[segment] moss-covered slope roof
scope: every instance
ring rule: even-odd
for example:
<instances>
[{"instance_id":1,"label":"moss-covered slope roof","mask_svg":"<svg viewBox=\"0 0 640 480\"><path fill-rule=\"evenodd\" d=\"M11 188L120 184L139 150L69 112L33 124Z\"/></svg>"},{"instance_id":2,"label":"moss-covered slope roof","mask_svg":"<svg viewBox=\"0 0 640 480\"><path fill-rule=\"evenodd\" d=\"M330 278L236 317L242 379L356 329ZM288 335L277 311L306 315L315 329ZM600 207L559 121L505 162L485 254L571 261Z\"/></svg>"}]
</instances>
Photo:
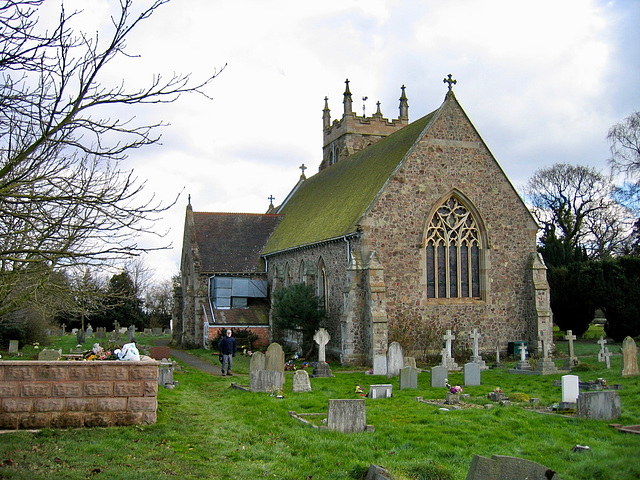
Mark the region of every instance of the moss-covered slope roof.
<instances>
[{"instance_id":1,"label":"moss-covered slope roof","mask_svg":"<svg viewBox=\"0 0 640 480\"><path fill-rule=\"evenodd\" d=\"M303 182L279 213L284 214L284 218L269 240L264 250L264 255L349 234L355 232L359 221L396 168L416 141L435 113L431 113L365 149L321 171Z\"/></svg>"}]
</instances>

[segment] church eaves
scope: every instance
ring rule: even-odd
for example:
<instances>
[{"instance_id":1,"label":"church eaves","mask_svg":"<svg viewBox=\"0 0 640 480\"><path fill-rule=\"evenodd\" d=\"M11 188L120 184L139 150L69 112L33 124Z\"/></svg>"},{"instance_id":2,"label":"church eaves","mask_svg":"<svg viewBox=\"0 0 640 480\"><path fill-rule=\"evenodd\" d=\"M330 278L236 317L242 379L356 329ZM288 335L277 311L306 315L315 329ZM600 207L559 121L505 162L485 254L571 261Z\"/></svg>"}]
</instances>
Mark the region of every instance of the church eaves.
<instances>
[{"instance_id":1,"label":"church eaves","mask_svg":"<svg viewBox=\"0 0 640 480\"><path fill-rule=\"evenodd\" d=\"M264 250L265 255L356 233L359 221L405 156L420 137L436 110L361 151L321 171L303 182L279 212L285 216L270 238Z\"/></svg>"}]
</instances>

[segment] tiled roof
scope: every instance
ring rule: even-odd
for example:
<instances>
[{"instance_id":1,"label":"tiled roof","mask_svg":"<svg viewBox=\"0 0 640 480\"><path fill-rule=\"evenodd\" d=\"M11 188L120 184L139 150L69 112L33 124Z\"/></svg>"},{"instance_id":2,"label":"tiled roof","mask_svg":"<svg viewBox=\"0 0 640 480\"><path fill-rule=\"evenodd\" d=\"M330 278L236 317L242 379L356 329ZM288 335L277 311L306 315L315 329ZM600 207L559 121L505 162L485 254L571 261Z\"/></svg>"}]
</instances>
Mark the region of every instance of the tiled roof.
<instances>
[{"instance_id":1,"label":"tiled roof","mask_svg":"<svg viewBox=\"0 0 640 480\"><path fill-rule=\"evenodd\" d=\"M361 218L425 128L436 112L431 113L361 151L323 170L304 181L279 212L285 217L267 243L264 253L268 254L349 234L355 232Z\"/></svg>"},{"instance_id":2,"label":"tiled roof","mask_svg":"<svg viewBox=\"0 0 640 480\"><path fill-rule=\"evenodd\" d=\"M269 238L282 219L282 215L271 214L219 213L193 212L196 232L196 240L200 253L201 271L208 273L222 272L249 273L262 271L260 256Z\"/></svg>"}]
</instances>

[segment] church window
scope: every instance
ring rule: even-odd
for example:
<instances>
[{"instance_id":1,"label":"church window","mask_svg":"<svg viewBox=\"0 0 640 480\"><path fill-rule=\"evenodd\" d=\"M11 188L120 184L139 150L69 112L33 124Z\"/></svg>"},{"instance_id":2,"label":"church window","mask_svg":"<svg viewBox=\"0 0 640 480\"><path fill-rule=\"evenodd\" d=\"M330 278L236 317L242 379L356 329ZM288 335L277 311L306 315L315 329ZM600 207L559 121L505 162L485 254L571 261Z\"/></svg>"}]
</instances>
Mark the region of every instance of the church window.
<instances>
[{"instance_id":1,"label":"church window","mask_svg":"<svg viewBox=\"0 0 640 480\"><path fill-rule=\"evenodd\" d=\"M299 268L299 283L306 283L306 272L304 260L301 260Z\"/></svg>"},{"instance_id":2,"label":"church window","mask_svg":"<svg viewBox=\"0 0 640 480\"><path fill-rule=\"evenodd\" d=\"M284 273L283 281L284 287L291 285L291 273L289 263L287 262L285 266Z\"/></svg>"},{"instance_id":3,"label":"church window","mask_svg":"<svg viewBox=\"0 0 640 480\"><path fill-rule=\"evenodd\" d=\"M452 195L436 210L427 228L425 247L426 251L426 268L427 294L428 298L481 298L480 284L481 238L478 224L472 213L456 196Z\"/></svg>"},{"instance_id":4,"label":"church window","mask_svg":"<svg viewBox=\"0 0 640 480\"><path fill-rule=\"evenodd\" d=\"M325 311L328 311L328 284L327 280L326 267L323 259L321 258L318 265L317 290L317 294L319 301L320 305L324 307Z\"/></svg>"}]
</instances>

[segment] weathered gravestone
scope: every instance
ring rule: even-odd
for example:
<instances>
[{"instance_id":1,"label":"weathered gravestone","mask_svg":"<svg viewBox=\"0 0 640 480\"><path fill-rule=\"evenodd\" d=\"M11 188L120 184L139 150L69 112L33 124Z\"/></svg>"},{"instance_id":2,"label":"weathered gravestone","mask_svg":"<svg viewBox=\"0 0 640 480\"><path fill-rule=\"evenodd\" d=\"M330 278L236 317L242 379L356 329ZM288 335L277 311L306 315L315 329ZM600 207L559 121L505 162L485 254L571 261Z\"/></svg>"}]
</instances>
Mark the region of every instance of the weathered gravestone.
<instances>
[{"instance_id":1,"label":"weathered gravestone","mask_svg":"<svg viewBox=\"0 0 640 480\"><path fill-rule=\"evenodd\" d=\"M96 335L95 333L96 338L98 338L102 339L106 338L106 327L98 327L96 330Z\"/></svg>"},{"instance_id":2,"label":"weathered gravestone","mask_svg":"<svg viewBox=\"0 0 640 480\"><path fill-rule=\"evenodd\" d=\"M400 374L399 385L400 390L409 389L418 389L418 375L419 371L416 367L406 366L400 370Z\"/></svg>"},{"instance_id":3,"label":"weathered gravestone","mask_svg":"<svg viewBox=\"0 0 640 480\"><path fill-rule=\"evenodd\" d=\"M561 377L562 393L562 400L559 405L560 410L575 408L577 399L580 393L579 390L579 377L575 375L565 375Z\"/></svg>"},{"instance_id":4,"label":"weathered gravestone","mask_svg":"<svg viewBox=\"0 0 640 480\"><path fill-rule=\"evenodd\" d=\"M387 359L386 355L376 354L373 359L373 375L387 375Z\"/></svg>"},{"instance_id":5,"label":"weathered gravestone","mask_svg":"<svg viewBox=\"0 0 640 480\"><path fill-rule=\"evenodd\" d=\"M17 340L10 340L9 344L9 348L8 353L13 354L18 353L19 347L19 341Z\"/></svg>"},{"instance_id":6,"label":"weathered gravestone","mask_svg":"<svg viewBox=\"0 0 640 480\"><path fill-rule=\"evenodd\" d=\"M387 353L387 378L391 378L400 374L400 370L404 367L404 353L401 345L397 342L392 342L389 346Z\"/></svg>"},{"instance_id":7,"label":"weathered gravestone","mask_svg":"<svg viewBox=\"0 0 640 480\"><path fill-rule=\"evenodd\" d=\"M152 335L157 336L162 335L163 331L162 332L162 328L153 328L152 331Z\"/></svg>"},{"instance_id":8,"label":"weathered gravestone","mask_svg":"<svg viewBox=\"0 0 640 480\"><path fill-rule=\"evenodd\" d=\"M281 390L284 384L284 353L281 346L276 343L272 343L268 348L265 356L260 352L254 353L251 358L250 365L250 392L272 392L275 390Z\"/></svg>"},{"instance_id":9,"label":"weathered gravestone","mask_svg":"<svg viewBox=\"0 0 640 480\"><path fill-rule=\"evenodd\" d=\"M136 338L136 329L134 325L131 325L127 330L127 338L129 343L134 342L135 342Z\"/></svg>"},{"instance_id":10,"label":"weathered gravestone","mask_svg":"<svg viewBox=\"0 0 640 480\"><path fill-rule=\"evenodd\" d=\"M379 398L391 398L393 395L393 384L378 384L376 385L370 385L370 389L367 397L374 399Z\"/></svg>"},{"instance_id":11,"label":"weathered gravestone","mask_svg":"<svg viewBox=\"0 0 640 480\"><path fill-rule=\"evenodd\" d=\"M472 356L470 360L471 362L476 363L480 366L482 370L487 369L486 363L479 354L479 340L482 336L478 331L478 330L474 328L472 333L469 335L472 340Z\"/></svg>"},{"instance_id":12,"label":"weathered gravestone","mask_svg":"<svg viewBox=\"0 0 640 480\"><path fill-rule=\"evenodd\" d=\"M250 359L250 372L261 370L265 370L265 355L261 352L254 352Z\"/></svg>"},{"instance_id":13,"label":"weathered gravestone","mask_svg":"<svg viewBox=\"0 0 640 480\"><path fill-rule=\"evenodd\" d=\"M495 455L490 458L474 455L466 479L468 480L561 480L556 472L538 463L528 460L514 457Z\"/></svg>"},{"instance_id":14,"label":"weathered gravestone","mask_svg":"<svg viewBox=\"0 0 640 480\"><path fill-rule=\"evenodd\" d=\"M89 324L87 328L85 333L87 338L92 337L94 333L92 326Z\"/></svg>"},{"instance_id":15,"label":"weathered gravestone","mask_svg":"<svg viewBox=\"0 0 640 480\"><path fill-rule=\"evenodd\" d=\"M612 356L612 352L610 352L608 348L605 347L605 351L603 354L604 359L606 368L609 369L611 368L611 362L610 357Z\"/></svg>"},{"instance_id":16,"label":"weathered gravestone","mask_svg":"<svg viewBox=\"0 0 640 480\"><path fill-rule=\"evenodd\" d=\"M370 466L365 477L365 480L393 480L393 479L388 471L382 467L370 463Z\"/></svg>"},{"instance_id":17,"label":"weathered gravestone","mask_svg":"<svg viewBox=\"0 0 640 480\"><path fill-rule=\"evenodd\" d=\"M476 386L481 385L481 365L475 362L470 362L465 364L463 373L464 381L464 386Z\"/></svg>"},{"instance_id":18,"label":"weathered gravestone","mask_svg":"<svg viewBox=\"0 0 640 480\"><path fill-rule=\"evenodd\" d=\"M438 365L431 369L431 380L430 378L431 387L435 387L438 388L446 386L446 381L448 377L448 369L442 365Z\"/></svg>"},{"instance_id":19,"label":"weathered gravestone","mask_svg":"<svg viewBox=\"0 0 640 480\"><path fill-rule=\"evenodd\" d=\"M62 351L61 349L57 350L49 349L43 349L38 355L38 360L43 361L56 361L62 357Z\"/></svg>"},{"instance_id":20,"label":"weathered gravestone","mask_svg":"<svg viewBox=\"0 0 640 480\"><path fill-rule=\"evenodd\" d=\"M597 356L598 362L604 362L605 360L603 355L605 352L605 345L607 344L607 340L602 337L600 337L600 339L596 342L600 345L600 349Z\"/></svg>"},{"instance_id":21,"label":"weathered gravestone","mask_svg":"<svg viewBox=\"0 0 640 480\"><path fill-rule=\"evenodd\" d=\"M564 367L565 370L570 370L574 368L579 362L577 357L574 352L574 346L573 342L578 338L572 334L572 330L567 330L564 339L568 341L569 357L565 360Z\"/></svg>"},{"instance_id":22,"label":"weathered gravestone","mask_svg":"<svg viewBox=\"0 0 640 480\"><path fill-rule=\"evenodd\" d=\"M634 340L629 335L622 341L622 357L621 376L624 377L637 376L639 373L637 355L637 347Z\"/></svg>"},{"instance_id":23,"label":"weathered gravestone","mask_svg":"<svg viewBox=\"0 0 640 480\"><path fill-rule=\"evenodd\" d=\"M580 393L577 399L577 413L578 417L591 419L606 420L616 419L620 417L621 413L621 401L618 392L614 390L609 390L605 391L593 391Z\"/></svg>"},{"instance_id":24,"label":"weathered gravestone","mask_svg":"<svg viewBox=\"0 0 640 480\"><path fill-rule=\"evenodd\" d=\"M541 341L542 347L543 357L538 360L536 367L535 372L542 375L555 374L559 372L553 361L548 355L549 349L548 342L545 337L541 331Z\"/></svg>"},{"instance_id":25,"label":"weathered gravestone","mask_svg":"<svg viewBox=\"0 0 640 480\"><path fill-rule=\"evenodd\" d=\"M171 389L175 386L174 377L173 379L174 367L173 362L166 357L161 360L159 366L158 380L157 382L159 386L163 386L166 388Z\"/></svg>"},{"instance_id":26,"label":"weathered gravestone","mask_svg":"<svg viewBox=\"0 0 640 480\"><path fill-rule=\"evenodd\" d=\"M328 364L326 361L326 354L325 349L330 339L330 335L324 328L320 328L314 335L314 340L318 345L319 359L313 371L313 377L334 377Z\"/></svg>"},{"instance_id":27,"label":"weathered gravestone","mask_svg":"<svg viewBox=\"0 0 640 480\"><path fill-rule=\"evenodd\" d=\"M86 339L85 331L81 329L78 329L76 332L76 336L77 344L81 344L85 343Z\"/></svg>"},{"instance_id":28,"label":"weathered gravestone","mask_svg":"<svg viewBox=\"0 0 640 480\"><path fill-rule=\"evenodd\" d=\"M284 372L284 367L285 361L284 352L282 348L279 344L274 342L268 346L265 356L265 370L270 371Z\"/></svg>"},{"instance_id":29,"label":"weathered gravestone","mask_svg":"<svg viewBox=\"0 0 640 480\"><path fill-rule=\"evenodd\" d=\"M461 369L455 361L452 355L452 342L457 337L449 329L445 331L447 333L442 337L445 341L445 346L442 352L442 361L441 365L445 367L450 371L458 371Z\"/></svg>"},{"instance_id":30,"label":"weathered gravestone","mask_svg":"<svg viewBox=\"0 0 640 480\"><path fill-rule=\"evenodd\" d=\"M327 425L328 429L345 433L360 432L367 430L366 420L365 399L328 399L328 408Z\"/></svg>"},{"instance_id":31,"label":"weathered gravestone","mask_svg":"<svg viewBox=\"0 0 640 480\"><path fill-rule=\"evenodd\" d=\"M293 373L292 388L292 392L311 392L312 390L310 382L309 376L306 370L298 370Z\"/></svg>"}]
</instances>

